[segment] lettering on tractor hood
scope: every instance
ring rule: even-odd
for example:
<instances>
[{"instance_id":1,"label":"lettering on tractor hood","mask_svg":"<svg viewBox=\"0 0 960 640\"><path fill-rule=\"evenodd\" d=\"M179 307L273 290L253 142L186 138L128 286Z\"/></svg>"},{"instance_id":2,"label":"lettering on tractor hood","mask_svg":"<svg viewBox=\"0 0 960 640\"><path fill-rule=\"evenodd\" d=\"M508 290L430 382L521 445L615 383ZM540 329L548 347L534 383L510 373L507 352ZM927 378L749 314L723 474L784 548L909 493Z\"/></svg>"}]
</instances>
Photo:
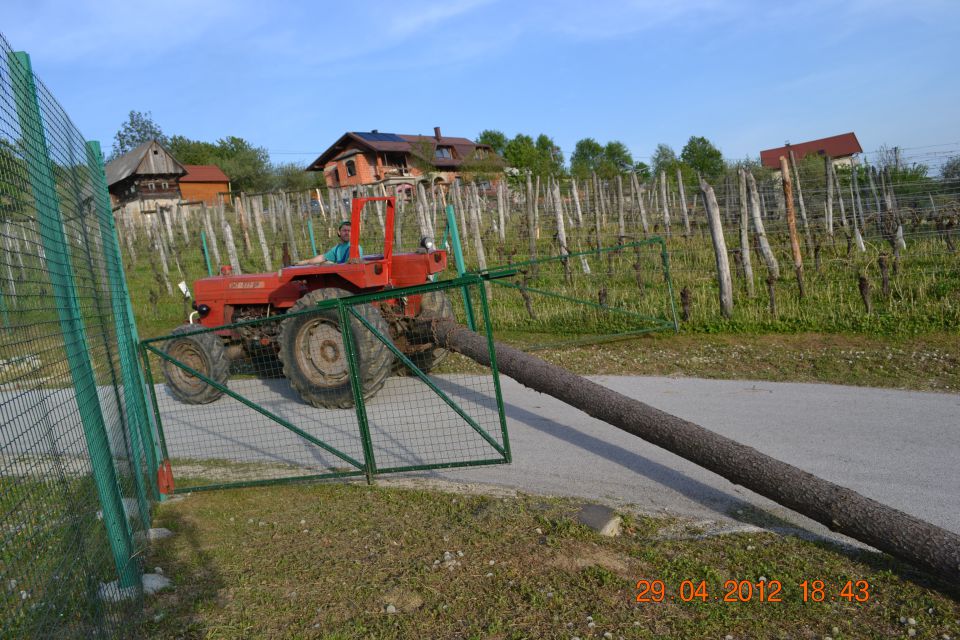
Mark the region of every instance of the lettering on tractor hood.
<instances>
[{"instance_id":1,"label":"lettering on tractor hood","mask_svg":"<svg viewBox=\"0 0 960 640\"><path fill-rule=\"evenodd\" d=\"M254 289L265 288L266 284L265 281L235 281L229 283L228 286L229 289Z\"/></svg>"}]
</instances>

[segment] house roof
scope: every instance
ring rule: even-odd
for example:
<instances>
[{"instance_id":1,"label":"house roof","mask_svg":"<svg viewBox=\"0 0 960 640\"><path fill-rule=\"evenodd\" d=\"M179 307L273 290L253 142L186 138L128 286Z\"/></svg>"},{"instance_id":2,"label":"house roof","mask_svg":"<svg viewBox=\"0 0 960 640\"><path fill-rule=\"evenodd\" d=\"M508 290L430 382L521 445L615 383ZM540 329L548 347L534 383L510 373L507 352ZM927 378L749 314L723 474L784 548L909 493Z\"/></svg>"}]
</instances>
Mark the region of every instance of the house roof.
<instances>
[{"instance_id":1,"label":"house roof","mask_svg":"<svg viewBox=\"0 0 960 640\"><path fill-rule=\"evenodd\" d=\"M106 164L105 170L108 187L136 173L143 175L182 175L187 172L182 165L156 140L151 140L112 160ZM151 149L154 153L148 153Z\"/></svg>"},{"instance_id":2,"label":"house roof","mask_svg":"<svg viewBox=\"0 0 960 640\"><path fill-rule=\"evenodd\" d=\"M371 132L347 132L305 169L309 171L322 171L326 164L332 161L341 159L354 154L350 151L360 152L364 151L414 153L416 144L425 142L431 145L431 151L438 146L447 146L455 149L455 159L430 159L438 167L457 167L478 148L492 149L486 145L479 145L463 137L407 135L373 131Z\"/></svg>"},{"instance_id":3,"label":"house roof","mask_svg":"<svg viewBox=\"0 0 960 640\"><path fill-rule=\"evenodd\" d=\"M183 165L187 173L180 178L180 182L187 182L191 183L202 182L219 182L228 183L229 179L217 165Z\"/></svg>"},{"instance_id":4,"label":"house roof","mask_svg":"<svg viewBox=\"0 0 960 640\"><path fill-rule=\"evenodd\" d=\"M862 149L854 133L850 132L843 134L761 151L760 155L762 165L774 169L780 169L779 156L785 156L789 158L789 151L793 151L795 159L799 162L804 157L811 154L825 155L834 158L848 156L858 153L862 153Z\"/></svg>"}]
</instances>

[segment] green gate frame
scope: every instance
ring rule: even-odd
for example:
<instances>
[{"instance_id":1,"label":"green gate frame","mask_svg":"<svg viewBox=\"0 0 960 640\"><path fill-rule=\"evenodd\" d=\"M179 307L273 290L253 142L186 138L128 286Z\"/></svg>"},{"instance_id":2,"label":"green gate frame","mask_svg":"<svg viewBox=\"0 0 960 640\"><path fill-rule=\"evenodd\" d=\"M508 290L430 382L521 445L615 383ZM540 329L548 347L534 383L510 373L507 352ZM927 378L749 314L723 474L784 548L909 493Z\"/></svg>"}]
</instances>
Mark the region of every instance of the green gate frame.
<instances>
[{"instance_id":1,"label":"green gate frame","mask_svg":"<svg viewBox=\"0 0 960 640\"><path fill-rule=\"evenodd\" d=\"M487 279L471 273L454 279L322 301L312 309L286 314L285 318L316 313L321 310L336 309L339 315L341 331L347 354L351 384L364 458L360 461L313 436L265 408L170 356L155 345L175 337L168 335L140 341L140 350L151 398L164 465L170 461L149 360L150 353L180 368L311 443L338 457L356 470L303 475L294 477L221 483L174 489L174 493L269 485L342 477L364 476L369 484L375 475L390 473L511 463L512 458L493 339L489 308L483 286ZM490 366L503 445L501 445L443 391L385 336L357 312L353 307L386 299L446 290L460 288L467 300L474 291L479 298L490 357ZM492 447L498 457L458 462L444 462L383 468L377 466L367 416L353 331L349 320L351 316L357 320L389 349L393 355L458 415ZM238 322L215 329L201 328L195 333L206 333L221 329L255 325L278 320L273 317Z\"/></svg>"}]
</instances>

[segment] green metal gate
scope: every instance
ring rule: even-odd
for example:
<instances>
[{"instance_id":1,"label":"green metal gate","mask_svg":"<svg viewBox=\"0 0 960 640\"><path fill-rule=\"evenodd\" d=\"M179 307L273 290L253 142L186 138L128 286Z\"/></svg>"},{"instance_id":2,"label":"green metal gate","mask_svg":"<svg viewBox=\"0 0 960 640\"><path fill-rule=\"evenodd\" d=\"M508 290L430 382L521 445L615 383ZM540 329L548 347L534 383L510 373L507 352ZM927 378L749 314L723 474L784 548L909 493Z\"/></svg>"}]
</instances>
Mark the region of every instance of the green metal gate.
<instances>
[{"instance_id":1,"label":"green metal gate","mask_svg":"<svg viewBox=\"0 0 960 640\"><path fill-rule=\"evenodd\" d=\"M228 380L217 380L193 368L201 363L190 351L171 349L182 332L142 341L145 371L167 369L167 375L181 376L218 398L206 404L188 404L175 397L169 384L149 384L164 458L170 461L176 492L364 475L369 481L376 474L511 462L511 456L490 328L489 311L481 277L466 276L452 280L362 295L328 299L311 308L224 326L240 335L277 336L296 322L310 322L329 339L335 327L346 353L349 394L336 408L313 407L298 396L297 386L282 376L284 363L272 348L232 361ZM405 350L395 344L377 305L401 303L412 295L429 298L442 316L462 315L465 308L479 309L489 343L491 367L486 370L462 357L416 347L430 344L427 335L402 334ZM378 366L392 369L383 381L371 371L374 357ZM380 387L364 394L372 376ZM197 337L212 332L197 326Z\"/></svg>"}]
</instances>

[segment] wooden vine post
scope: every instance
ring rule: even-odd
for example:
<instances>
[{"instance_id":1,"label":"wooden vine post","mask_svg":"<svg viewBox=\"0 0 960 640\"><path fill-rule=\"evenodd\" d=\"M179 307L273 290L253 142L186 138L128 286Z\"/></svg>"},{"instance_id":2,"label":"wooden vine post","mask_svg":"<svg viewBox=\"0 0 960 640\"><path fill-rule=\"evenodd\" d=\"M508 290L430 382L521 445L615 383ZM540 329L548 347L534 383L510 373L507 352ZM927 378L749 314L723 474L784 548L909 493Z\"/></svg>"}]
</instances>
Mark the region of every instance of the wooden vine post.
<instances>
[{"instance_id":1,"label":"wooden vine post","mask_svg":"<svg viewBox=\"0 0 960 640\"><path fill-rule=\"evenodd\" d=\"M789 165L786 156L780 156L780 162L783 192L788 228L795 271L799 289L799 295L802 300L804 296L803 265L796 224L796 217L793 202L793 191Z\"/></svg>"},{"instance_id":2,"label":"wooden vine post","mask_svg":"<svg viewBox=\"0 0 960 640\"><path fill-rule=\"evenodd\" d=\"M749 297L753 298L755 293L752 267L750 251L749 230L748 201L746 173L744 169L740 168L738 172L739 181L740 227L740 251L747 291Z\"/></svg>"},{"instance_id":3,"label":"wooden vine post","mask_svg":"<svg viewBox=\"0 0 960 640\"><path fill-rule=\"evenodd\" d=\"M732 282L728 257L723 232L720 210L713 188L707 182L701 178L700 187L715 252L721 312L725 318L731 317L733 308Z\"/></svg>"}]
</instances>

